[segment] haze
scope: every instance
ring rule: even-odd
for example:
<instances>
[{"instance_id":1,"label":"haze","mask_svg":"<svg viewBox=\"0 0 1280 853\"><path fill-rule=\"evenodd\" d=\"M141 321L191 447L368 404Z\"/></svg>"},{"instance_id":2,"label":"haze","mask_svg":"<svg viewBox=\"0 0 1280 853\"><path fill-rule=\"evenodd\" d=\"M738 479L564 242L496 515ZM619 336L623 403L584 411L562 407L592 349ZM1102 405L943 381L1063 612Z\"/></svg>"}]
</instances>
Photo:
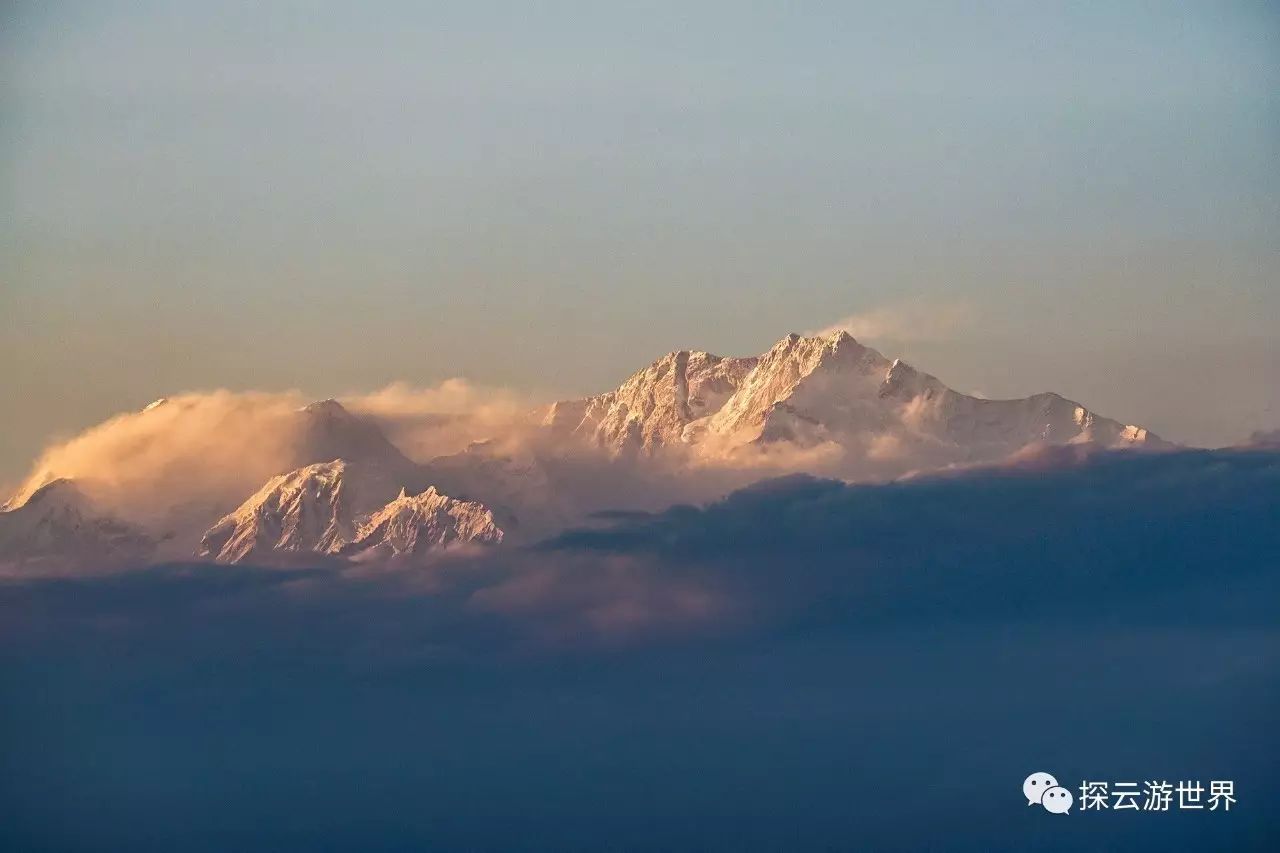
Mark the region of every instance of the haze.
<instances>
[{"instance_id":1,"label":"haze","mask_svg":"<svg viewBox=\"0 0 1280 853\"><path fill-rule=\"evenodd\" d=\"M1055 12L1016 4L896 4L890 9L838 3L742 10L741 4L503 5L152 3L11 4L4 6L0 138L0 401L0 480L16 480L48 441L160 396L190 389L297 389L312 397L455 377L547 397L604 390L664 351L691 346L725 354L757 353L785 333L846 323L861 337L967 391L1006 397L1050 389L1177 441L1216 446L1280 424L1280 287L1280 15L1266 4L1086 4Z\"/></svg>"}]
</instances>

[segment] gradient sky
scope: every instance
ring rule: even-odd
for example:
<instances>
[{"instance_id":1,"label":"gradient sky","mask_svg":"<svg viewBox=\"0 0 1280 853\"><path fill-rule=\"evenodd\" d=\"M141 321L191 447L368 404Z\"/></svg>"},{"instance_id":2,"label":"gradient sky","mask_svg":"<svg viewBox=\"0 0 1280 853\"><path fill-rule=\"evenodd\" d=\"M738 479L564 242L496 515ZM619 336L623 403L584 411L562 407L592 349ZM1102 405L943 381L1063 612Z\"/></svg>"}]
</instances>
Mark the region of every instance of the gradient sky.
<instances>
[{"instance_id":1,"label":"gradient sky","mask_svg":"<svg viewBox=\"0 0 1280 853\"><path fill-rule=\"evenodd\" d=\"M664 351L691 346L730 355L758 352L789 331L817 330L851 314L898 318L869 341L965 390L1003 397L1051 389L1180 441L1223 444L1280 421L1280 14L1272 3L1123 3L1069 4L774 3L431 3L5 3L0 16L0 402L0 481L18 477L45 441L166 393L204 388L298 388L321 397L401 379L427 384L450 376L565 394L605 389Z\"/></svg>"}]
</instances>

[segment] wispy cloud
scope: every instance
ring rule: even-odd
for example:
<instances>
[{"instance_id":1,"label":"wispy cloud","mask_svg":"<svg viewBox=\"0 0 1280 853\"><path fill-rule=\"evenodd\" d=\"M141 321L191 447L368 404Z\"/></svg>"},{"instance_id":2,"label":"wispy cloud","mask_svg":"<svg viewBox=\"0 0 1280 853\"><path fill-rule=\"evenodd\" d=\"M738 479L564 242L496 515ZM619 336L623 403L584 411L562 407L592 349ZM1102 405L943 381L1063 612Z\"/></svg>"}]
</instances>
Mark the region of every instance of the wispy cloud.
<instances>
[{"instance_id":1,"label":"wispy cloud","mask_svg":"<svg viewBox=\"0 0 1280 853\"><path fill-rule=\"evenodd\" d=\"M957 302L940 303L912 300L878 307L850 315L826 327L808 332L814 335L824 335L844 330L857 339L903 341L929 341L946 340L971 327L976 322L976 313L969 304Z\"/></svg>"}]
</instances>

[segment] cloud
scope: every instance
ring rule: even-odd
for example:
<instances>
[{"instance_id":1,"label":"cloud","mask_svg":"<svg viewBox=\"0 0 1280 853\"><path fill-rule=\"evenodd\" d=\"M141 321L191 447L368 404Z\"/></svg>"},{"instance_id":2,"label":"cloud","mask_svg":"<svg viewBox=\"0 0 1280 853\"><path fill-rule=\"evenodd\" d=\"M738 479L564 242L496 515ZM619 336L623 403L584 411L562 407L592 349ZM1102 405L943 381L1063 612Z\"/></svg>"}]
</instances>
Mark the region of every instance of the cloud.
<instances>
[{"instance_id":1,"label":"cloud","mask_svg":"<svg viewBox=\"0 0 1280 853\"><path fill-rule=\"evenodd\" d=\"M435 457L463 451L471 442L509 439L516 434L523 434L531 425L531 412L539 401L507 389L477 386L463 379L453 377L434 386L422 387L398 381L371 393L345 395L340 401L354 413L366 415L377 421L392 442L415 461L423 462Z\"/></svg>"},{"instance_id":2,"label":"cloud","mask_svg":"<svg viewBox=\"0 0 1280 853\"><path fill-rule=\"evenodd\" d=\"M446 553L390 568L327 564L302 571L177 564L82 578L7 578L0 586L0 624L15 643L28 631L74 643L106 629L111 637L158 647L188 644L197 656L236 654L242 647L281 648L282 653L370 658L510 656L541 648L586 650L713 634L752 632L773 624L928 625L1036 618L1196 620L1230 618L1236 625L1269 624L1271 591L1280 591L1274 553L1280 553L1280 532L1272 517L1280 499L1280 454L1269 451L1185 451L1165 454L1071 453L1054 447L1004 465L965 469L880 485L855 485L802 475L764 481L704 506L680 505L655 514L617 513L533 547Z\"/></svg>"},{"instance_id":3,"label":"cloud","mask_svg":"<svg viewBox=\"0 0 1280 853\"><path fill-rule=\"evenodd\" d=\"M428 466L421 477L451 494L479 499L516 519L511 535L527 539L561 528L595 508L659 509L675 501L708 501L757 478L818 461L813 454L766 454L698 468L678 449L642 460L617 458L575 440L538 429L533 401L513 393L452 379L427 388L395 383L372 393L343 395L341 402L351 413L376 425L405 455ZM370 445L346 435L312 434L297 411L311 401L297 392L273 393L218 391L177 394L158 405L119 415L46 449L13 497L18 505L39 487L57 478L72 479L102 510L141 527L161 541L157 559L186 559L212 524L260 488L270 478L302 465L332 459L346 444ZM465 458L448 458L481 441L485 448Z\"/></svg>"},{"instance_id":4,"label":"cloud","mask_svg":"<svg viewBox=\"0 0 1280 853\"><path fill-rule=\"evenodd\" d=\"M45 449L13 496L13 504L20 504L38 488L56 478L71 478L104 509L184 544L170 556L186 556L192 543L218 516L236 506L271 477L305 463L329 460L298 459L302 423L296 412L312 400L295 391L273 393L219 390L178 394L144 410L121 414ZM433 387L413 387L399 382L372 393L342 398L349 411L374 421L401 450L420 461L459 451L473 441L499 438L513 441L527 425L529 404L512 393L480 388L454 378Z\"/></svg>"},{"instance_id":5,"label":"cloud","mask_svg":"<svg viewBox=\"0 0 1280 853\"><path fill-rule=\"evenodd\" d=\"M1220 602L1224 584L1265 576L1269 585L1278 583L1270 553L1280 550L1280 531L1270 519L1280 499L1280 454L1263 451L1189 451L1159 454L1056 447L1030 450L1006 464L955 470L881 485L857 485L799 475L760 483L702 508L687 506L599 529L570 531L554 539L549 548L648 558L663 566L698 567L730 585L739 600L766 601L777 607L836 609L842 619L956 619L1055 613L1091 604L1096 615L1138 607L1175 591L1202 589L1214 604ZM1269 618L1245 599L1235 603L1254 620ZM1203 607L1188 601L1185 619Z\"/></svg>"},{"instance_id":6,"label":"cloud","mask_svg":"<svg viewBox=\"0 0 1280 853\"><path fill-rule=\"evenodd\" d=\"M73 478L89 495L114 510L141 521L152 520L170 509L192 503L214 506L241 499L279 470L291 451L296 435L295 410L307 401L296 392L272 393L216 391L178 395L143 411L121 414L45 450L14 497L18 504L43 484L57 478Z\"/></svg>"},{"instance_id":7,"label":"cloud","mask_svg":"<svg viewBox=\"0 0 1280 853\"><path fill-rule=\"evenodd\" d=\"M1273 449L1280 448L1280 428L1267 431L1257 431L1253 432L1245 444L1250 446L1270 448Z\"/></svg>"},{"instance_id":8,"label":"cloud","mask_svg":"<svg viewBox=\"0 0 1280 853\"><path fill-rule=\"evenodd\" d=\"M824 328L806 334L824 336L843 330L859 340L905 342L947 340L972 326L976 319L976 314L972 307L963 303L927 303L923 301L908 301L880 307L850 315Z\"/></svg>"},{"instance_id":9,"label":"cloud","mask_svg":"<svg viewBox=\"0 0 1280 853\"><path fill-rule=\"evenodd\" d=\"M728 600L718 592L712 578L682 577L661 570L645 559L624 555L552 553L532 551L517 557L514 570L496 584L475 592L469 604L478 611L525 623L539 642L559 645L586 642L618 642L713 624L732 609Z\"/></svg>"},{"instance_id":10,"label":"cloud","mask_svg":"<svg viewBox=\"0 0 1280 853\"><path fill-rule=\"evenodd\" d=\"M324 565L296 571L220 566L163 565L99 578L5 579L0 596L8 605L0 615L12 630L68 631L67 638L88 637L101 630L147 643L195 643L199 654L239 653L240 643L362 658L472 657L529 653L532 649L599 648L708 634L739 633L779 624L916 625L1015 619L1055 619L1067 612L1076 619L1233 620L1237 625L1268 624L1269 589L1280 589L1274 558L1280 547L1273 509L1280 501L1280 453L1270 451L1088 452L1056 447L1027 453L1003 465L973 467L886 484L850 484L803 475L767 480L703 506L681 505L656 514L615 514L532 547L446 553L391 567Z\"/></svg>"},{"instance_id":11,"label":"cloud","mask_svg":"<svg viewBox=\"0 0 1280 853\"><path fill-rule=\"evenodd\" d=\"M0 583L0 681L6 685L5 726L23 735L7 744L0 789L10 807L0 832L5 849L129 847L140 829L165 847L209 837L208 849L471 847L589 849L601 838L622 837L661 850L705 826L697 847L794 848L798 826L814 848L836 847L853 833L884 847L955 847L957 825L975 850L1033 846L1039 829L1008 818L1028 763L1082 776L1117 760L1163 772L1173 742L1225 769L1189 765L1188 774L1227 772L1242 790L1264 790L1273 768L1280 649L1273 606L1280 592L1279 453L1262 450L1068 454L1056 448L1009 463L872 486L797 476L763 482L714 502L647 515L619 513L534 548L442 555L394 568L167 565L81 578L8 578ZM1138 827L1132 849L1177 847L1187 827L1170 823L1165 837ZM945 796L919 817L922 771L935 789L976 792L953 806ZM1275 834L1272 811L1240 811L1257 838ZM1215 836L1205 847L1231 847L1231 837Z\"/></svg>"}]
</instances>

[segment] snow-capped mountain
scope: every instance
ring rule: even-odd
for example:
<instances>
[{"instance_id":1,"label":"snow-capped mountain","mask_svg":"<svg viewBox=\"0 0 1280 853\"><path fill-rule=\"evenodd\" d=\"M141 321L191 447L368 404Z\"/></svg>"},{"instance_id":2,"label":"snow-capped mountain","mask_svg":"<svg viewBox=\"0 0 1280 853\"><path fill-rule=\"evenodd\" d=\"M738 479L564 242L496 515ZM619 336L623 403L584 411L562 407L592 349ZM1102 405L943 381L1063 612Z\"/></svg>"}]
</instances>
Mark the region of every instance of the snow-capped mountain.
<instances>
[{"instance_id":1,"label":"snow-capped mountain","mask_svg":"<svg viewBox=\"0 0 1280 853\"><path fill-rule=\"evenodd\" d=\"M551 429L585 438L599 446L620 452L639 449L648 450L680 442L686 427L691 423L719 410L736 391L758 362L756 358L724 358L701 351L681 351L668 354L629 378L616 390L597 396L552 404L542 422Z\"/></svg>"},{"instance_id":2,"label":"snow-capped mountain","mask_svg":"<svg viewBox=\"0 0 1280 853\"><path fill-rule=\"evenodd\" d=\"M17 505L6 504L0 512L0 563L51 563L66 562L88 565L103 565L148 557L156 544L141 530L96 509L90 499L70 480L60 479L46 484Z\"/></svg>"},{"instance_id":3,"label":"snow-capped mountain","mask_svg":"<svg viewBox=\"0 0 1280 853\"><path fill-rule=\"evenodd\" d=\"M220 519L204 536L195 556L226 563L253 561L275 562L308 555L381 556L420 554L431 548L472 541L488 544L501 541L502 533L494 523L492 513L480 503L453 499L432 488L411 497L403 486L396 487L383 470L338 459L331 462L309 465L271 479L236 510Z\"/></svg>"},{"instance_id":4,"label":"snow-capped mountain","mask_svg":"<svg viewBox=\"0 0 1280 853\"><path fill-rule=\"evenodd\" d=\"M421 555L429 551L471 543L487 545L498 544L503 540L504 533L497 525L490 510L478 502L459 500L440 493L432 487L417 495L408 495L405 491L362 523L353 539L342 551L343 555L355 559L383 558Z\"/></svg>"},{"instance_id":5,"label":"snow-capped mountain","mask_svg":"<svg viewBox=\"0 0 1280 853\"><path fill-rule=\"evenodd\" d=\"M128 497L96 508L51 464L38 467L0 517L0 561L23 561L44 557L102 559L150 553L157 559L181 559L191 554L224 562L341 556L400 555L461 541L537 540L603 509L660 509L673 503L704 501L782 469L857 479L890 477L955 464L997 460L1036 444L1158 448L1168 444L1141 427L1112 420L1051 392L1013 400L987 400L954 391L936 378L840 333L809 337L790 334L758 357L727 358L694 349L669 353L604 394L552 404L532 419L458 453L415 463L385 436L375 416L357 416L332 399L252 418L252 397L202 410L200 395L183 395L95 428L118 426L123 435L101 481L76 475L84 489L128 481ZM234 423L241 453L222 453L213 469L196 457L218 448L223 423ZM162 445L166 452L137 456L149 464L133 466L134 453ZM199 441L165 443L166 435L198 434ZM259 436L271 453L253 455Z\"/></svg>"},{"instance_id":6,"label":"snow-capped mountain","mask_svg":"<svg viewBox=\"0 0 1280 853\"><path fill-rule=\"evenodd\" d=\"M1077 403L1050 392L1019 399L993 400L977 398L953 391L931 375L920 372L896 359L886 373L880 391L881 397L895 405L903 421L923 433L958 446L971 448L978 456L1002 455L1034 442L1057 444L1089 442L1109 447L1139 446L1156 447L1170 445L1140 426L1126 424L1098 415Z\"/></svg>"},{"instance_id":7,"label":"snow-capped mountain","mask_svg":"<svg viewBox=\"0 0 1280 853\"><path fill-rule=\"evenodd\" d=\"M201 519L196 535L200 539L194 554L227 562L293 553L330 553L354 535L354 518L382 506L403 486L415 491L427 486L420 467L389 441L376 423L353 414L335 400L327 399L299 408L287 432L292 441L287 460L294 469L273 478L210 529L208 515ZM194 537L184 537L185 555L191 554Z\"/></svg>"},{"instance_id":8,"label":"snow-capped mountain","mask_svg":"<svg viewBox=\"0 0 1280 853\"><path fill-rule=\"evenodd\" d=\"M355 530L353 508L356 499L346 461L335 461L310 465L273 478L233 512L220 519L203 537L195 556L231 563L279 554L334 553L353 537Z\"/></svg>"},{"instance_id":9,"label":"snow-capped mountain","mask_svg":"<svg viewBox=\"0 0 1280 853\"><path fill-rule=\"evenodd\" d=\"M299 409L300 422L292 454L301 466L271 479L203 534L195 556L228 563L251 561L276 562L314 555L373 556L414 553L460 541L497 542L502 534L495 524L496 538L477 518L493 518L487 507L471 501L455 500L429 487L430 470L410 460L388 440L375 422L353 415L335 400L324 400ZM378 538L380 529L394 538L385 544ZM336 454L324 461L316 460L329 454ZM376 518L380 525L366 528Z\"/></svg>"},{"instance_id":10,"label":"snow-capped mountain","mask_svg":"<svg viewBox=\"0 0 1280 853\"><path fill-rule=\"evenodd\" d=\"M293 452L295 465L299 467L339 459L355 464L390 480L411 480L419 474L418 466L387 438L380 427L373 421L353 414L335 400L328 399L307 405L298 411L299 427Z\"/></svg>"},{"instance_id":11,"label":"snow-capped mountain","mask_svg":"<svg viewBox=\"0 0 1280 853\"><path fill-rule=\"evenodd\" d=\"M804 448L831 442L855 456L892 452L913 463L940 464L998 458L1033 443L1094 442L1108 446L1164 446L1168 444L1143 428L1099 416L1079 404L1051 393L1013 400L987 400L956 392L935 378L899 360L891 361L842 331L821 337L786 336L759 358L726 359L700 352L673 352L628 379L617 390L594 397L554 404L543 418L547 427L615 452L682 446L722 455L747 446L789 444Z\"/></svg>"}]
</instances>

